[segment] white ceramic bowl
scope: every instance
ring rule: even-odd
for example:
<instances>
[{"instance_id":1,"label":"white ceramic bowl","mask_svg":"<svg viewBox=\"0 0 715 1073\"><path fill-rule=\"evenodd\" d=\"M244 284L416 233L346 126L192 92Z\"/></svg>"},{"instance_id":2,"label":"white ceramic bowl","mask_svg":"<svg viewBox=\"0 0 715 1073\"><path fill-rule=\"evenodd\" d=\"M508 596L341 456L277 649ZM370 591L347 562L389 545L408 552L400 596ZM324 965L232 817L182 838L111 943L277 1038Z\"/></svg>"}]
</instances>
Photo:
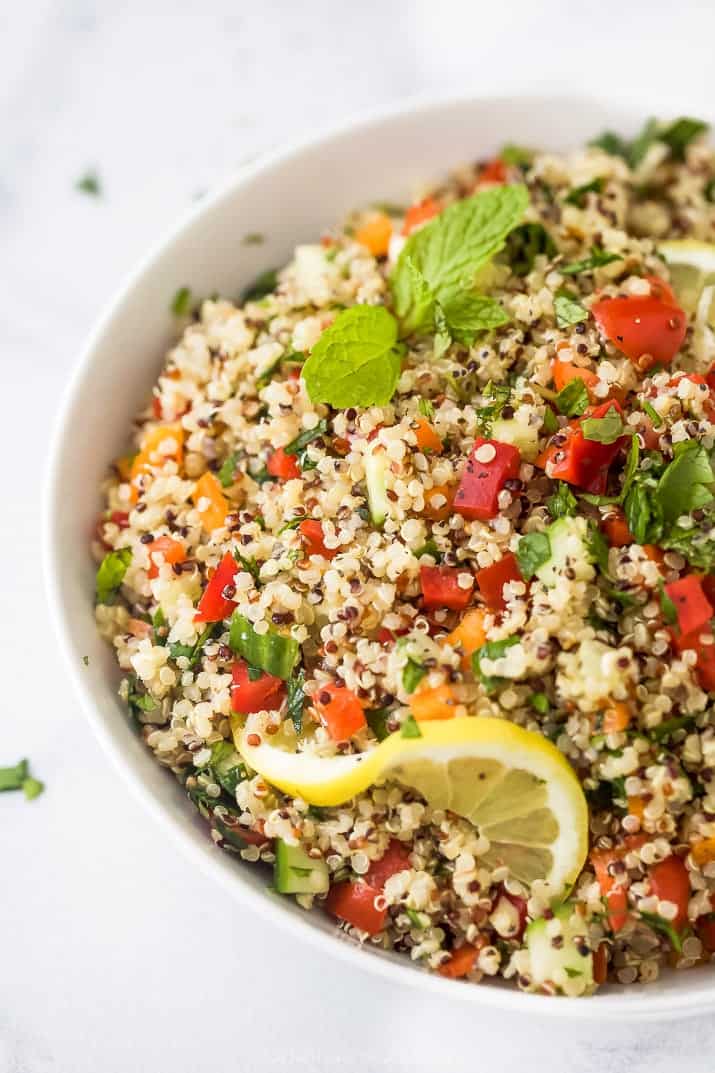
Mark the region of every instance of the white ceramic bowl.
<instances>
[{"instance_id":1,"label":"white ceramic bowl","mask_svg":"<svg viewBox=\"0 0 715 1073\"><path fill-rule=\"evenodd\" d=\"M715 1008L715 971L706 969L664 976L657 984L633 989L606 988L590 1000L573 1001L521 994L509 985L470 986L421 971L401 956L359 948L340 935L324 913L306 914L289 899L280 901L266 892L266 872L214 847L205 825L174 779L159 767L133 731L116 693L119 675L112 650L96 634L93 615L94 567L87 548L100 503L97 489L109 463L125 447L131 419L147 397L175 328L168 309L171 296L186 283L195 294L235 295L262 270L285 262L297 242L311 241L352 208L378 200L405 201L418 185L469 159L488 156L506 141L558 150L579 146L605 127L634 134L645 116L617 105L563 97L522 97L462 99L407 106L363 119L270 156L244 170L217 194L202 201L132 274L99 321L82 354L62 408L52 450L45 524L46 569L49 591L62 648L91 725L131 787L186 852L189 866L201 867L263 916L267 924L285 927L323 951L343 955L347 970L374 970L400 983L437 991L461 1001L553 1016L625 1019L680 1016ZM259 232L267 237L263 245L241 245L242 235ZM666 103L663 115L674 114Z\"/></svg>"}]
</instances>

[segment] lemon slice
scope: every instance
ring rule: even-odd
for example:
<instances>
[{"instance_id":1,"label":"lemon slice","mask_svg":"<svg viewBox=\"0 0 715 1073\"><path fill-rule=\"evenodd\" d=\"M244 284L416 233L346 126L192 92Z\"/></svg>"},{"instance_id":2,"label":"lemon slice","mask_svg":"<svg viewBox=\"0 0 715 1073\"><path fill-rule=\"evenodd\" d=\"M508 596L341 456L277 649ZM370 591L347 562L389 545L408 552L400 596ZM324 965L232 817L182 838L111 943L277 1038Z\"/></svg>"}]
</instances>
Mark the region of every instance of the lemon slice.
<instances>
[{"instance_id":1,"label":"lemon slice","mask_svg":"<svg viewBox=\"0 0 715 1073\"><path fill-rule=\"evenodd\" d=\"M574 881L583 866L588 846L588 810L581 786L572 768L555 746L537 732L528 731L501 719L465 717L445 721L420 723L420 738L404 738L398 731L367 753L324 758L308 752L289 753L271 744L250 745L237 719L233 725L236 746L246 763L269 783L314 805L333 806L345 803L377 781L393 780L419 792L433 808L449 810L472 822L490 841L490 849L480 858L488 867L507 866L514 877L528 884L538 879L547 881L555 894Z\"/></svg>"},{"instance_id":2,"label":"lemon slice","mask_svg":"<svg viewBox=\"0 0 715 1073\"><path fill-rule=\"evenodd\" d=\"M670 268L672 282L679 299L686 311L692 314L696 312L701 294L704 288L715 283L715 245L702 241L688 239L666 241L658 244L658 250ZM710 323L712 323L714 310L710 309Z\"/></svg>"}]
</instances>

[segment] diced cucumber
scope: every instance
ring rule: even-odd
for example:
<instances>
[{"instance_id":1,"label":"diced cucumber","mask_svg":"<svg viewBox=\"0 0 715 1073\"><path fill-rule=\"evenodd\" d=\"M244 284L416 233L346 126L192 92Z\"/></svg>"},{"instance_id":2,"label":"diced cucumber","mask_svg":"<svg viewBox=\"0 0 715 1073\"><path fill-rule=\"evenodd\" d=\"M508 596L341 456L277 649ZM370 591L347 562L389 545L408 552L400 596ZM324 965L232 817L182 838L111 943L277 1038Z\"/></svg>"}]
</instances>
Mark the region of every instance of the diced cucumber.
<instances>
[{"instance_id":1,"label":"diced cucumber","mask_svg":"<svg viewBox=\"0 0 715 1073\"><path fill-rule=\"evenodd\" d=\"M371 518L374 526L381 527L390 512L390 502L386 493L386 476L388 463L387 454L383 450L377 454L372 446L367 452L364 461L368 504Z\"/></svg>"},{"instance_id":2,"label":"diced cucumber","mask_svg":"<svg viewBox=\"0 0 715 1073\"><path fill-rule=\"evenodd\" d=\"M269 629L265 634L257 634L251 623L241 614L234 612L231 620L229 644L232 649L239 654L251 665L259 668L267 673L285 680L289 679L300 655L300 647L297 640Z\"/></svg>"},{"instance_id":3,"label":"diced cucumber","mask_svg":"<svg viewBox=\"0 0 715 1073\"><path fill-rule=\"evenodd\" d=\"M275 849L274 881L277 892L284 894L316 894L328 892L329 887L329 874L327 865L323 859L312 859L300 846L291 846L281 839L276 839Z\"/></svg>"},{"instance_id":4,"label":"diced cucumber","mask_svg":"<svg viewBox=\"0 0 715 1073\"><path fill-rule=\"evenodd\" d=\"M525 938L530 957L530 978L537 987L549 982L561 987L567 978L578 979L583 983L583 992L589 992L594 988L592 952L581 953L587 946L587 927L581 916L576 912L573 904L566 902L553 911L555 918L561 924L557 934L550 934L549 921L542 917L530 923L526 930Z\"/></svg>"},{"instance_id":5,"label":"diced cucumber","mask_svg":"<svg viewBox=\"0 0 715 1073\"><path fill-rule=\"evenodd\" d=\"M547 529L551 547L551 558L536 570L536 575L547 587L554 587L562 581L566 570L573 571L573 579L585 581L592 580L595 575L591 554L588 549L588 529L586 519L579 517L565 516L553 522Z\"/></svg>"},{"instance_id":6,"label":"diced cucumber","mask_svg":"<svg viewBox=\"0 0 715 1073\"><path fill-rule=\"evenodd\" d=\"M514 417L509 419L498 418L492 423L491 436L494 440L512 445L518 449L522 457L528 461L533 461L538 454L539 426L532 426L529 422L529 414L525 408L517 411Z\"/></svg>"}]
</instances>

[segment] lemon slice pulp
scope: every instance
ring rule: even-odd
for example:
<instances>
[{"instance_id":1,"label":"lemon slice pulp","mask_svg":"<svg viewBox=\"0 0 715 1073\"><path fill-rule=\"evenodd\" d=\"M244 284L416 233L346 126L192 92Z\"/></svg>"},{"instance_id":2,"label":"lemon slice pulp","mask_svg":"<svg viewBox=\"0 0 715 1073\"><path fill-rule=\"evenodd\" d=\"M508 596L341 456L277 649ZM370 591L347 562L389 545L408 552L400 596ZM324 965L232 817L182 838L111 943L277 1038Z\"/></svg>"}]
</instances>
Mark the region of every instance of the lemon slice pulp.
<instances>
[{"instance_id":1,"label":"lemon slice pulp","mask_svg":"<svg viewBox=\"0 0 715 1073\"><path fill-rule=\"evenodd\" d=\"M419 792L433 808L448 810L472 822L491 844L480 860L489 867L506 866L514 877L528 884L538 879L547 881L555 894L574 881L583 866L588 846L588 810L581 786L572 768L555 746L537 732L525 730L503 719L466 717L420 725L420 738L404 738L398 731L367 753L324 758L308 752L290 753L264 742L250 746L238 720L233 721L236 746L246 763L269 783L283 791L315 805L332 806L343 804L378 781L392 780Z\"/></svg>"}]
</instances>

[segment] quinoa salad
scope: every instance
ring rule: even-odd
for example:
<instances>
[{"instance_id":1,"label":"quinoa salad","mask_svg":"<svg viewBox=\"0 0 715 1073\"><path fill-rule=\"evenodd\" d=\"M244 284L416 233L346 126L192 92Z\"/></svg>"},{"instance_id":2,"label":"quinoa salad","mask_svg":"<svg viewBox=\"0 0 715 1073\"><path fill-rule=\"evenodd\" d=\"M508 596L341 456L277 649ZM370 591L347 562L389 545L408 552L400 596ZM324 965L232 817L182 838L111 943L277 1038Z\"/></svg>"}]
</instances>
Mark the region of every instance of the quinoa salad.
<instances>
[{"instance_id":1,"label":"quinoa salad","mask_svg":"<svg viewBox=\"0 0 715 1073\"><path fill-rule=\"evenodd\" d=\"M477 986L501 977L523 991L569 996L653 981L665 970L700 967L715 954L715 336L715 158L704 122L650 120L632 142L610 131L564 156L508 144L495 157L466 165L404 203L363 206L236 298L195 299L186 286L172 300L178 338L101 489L103 507L92 548L97 564L96 622L121 668L120 696L148 749L182 784L218 846L263 870L272 895L328 915L353 941L398 952L425 970Z\"/></svg>"}]
</instances>

